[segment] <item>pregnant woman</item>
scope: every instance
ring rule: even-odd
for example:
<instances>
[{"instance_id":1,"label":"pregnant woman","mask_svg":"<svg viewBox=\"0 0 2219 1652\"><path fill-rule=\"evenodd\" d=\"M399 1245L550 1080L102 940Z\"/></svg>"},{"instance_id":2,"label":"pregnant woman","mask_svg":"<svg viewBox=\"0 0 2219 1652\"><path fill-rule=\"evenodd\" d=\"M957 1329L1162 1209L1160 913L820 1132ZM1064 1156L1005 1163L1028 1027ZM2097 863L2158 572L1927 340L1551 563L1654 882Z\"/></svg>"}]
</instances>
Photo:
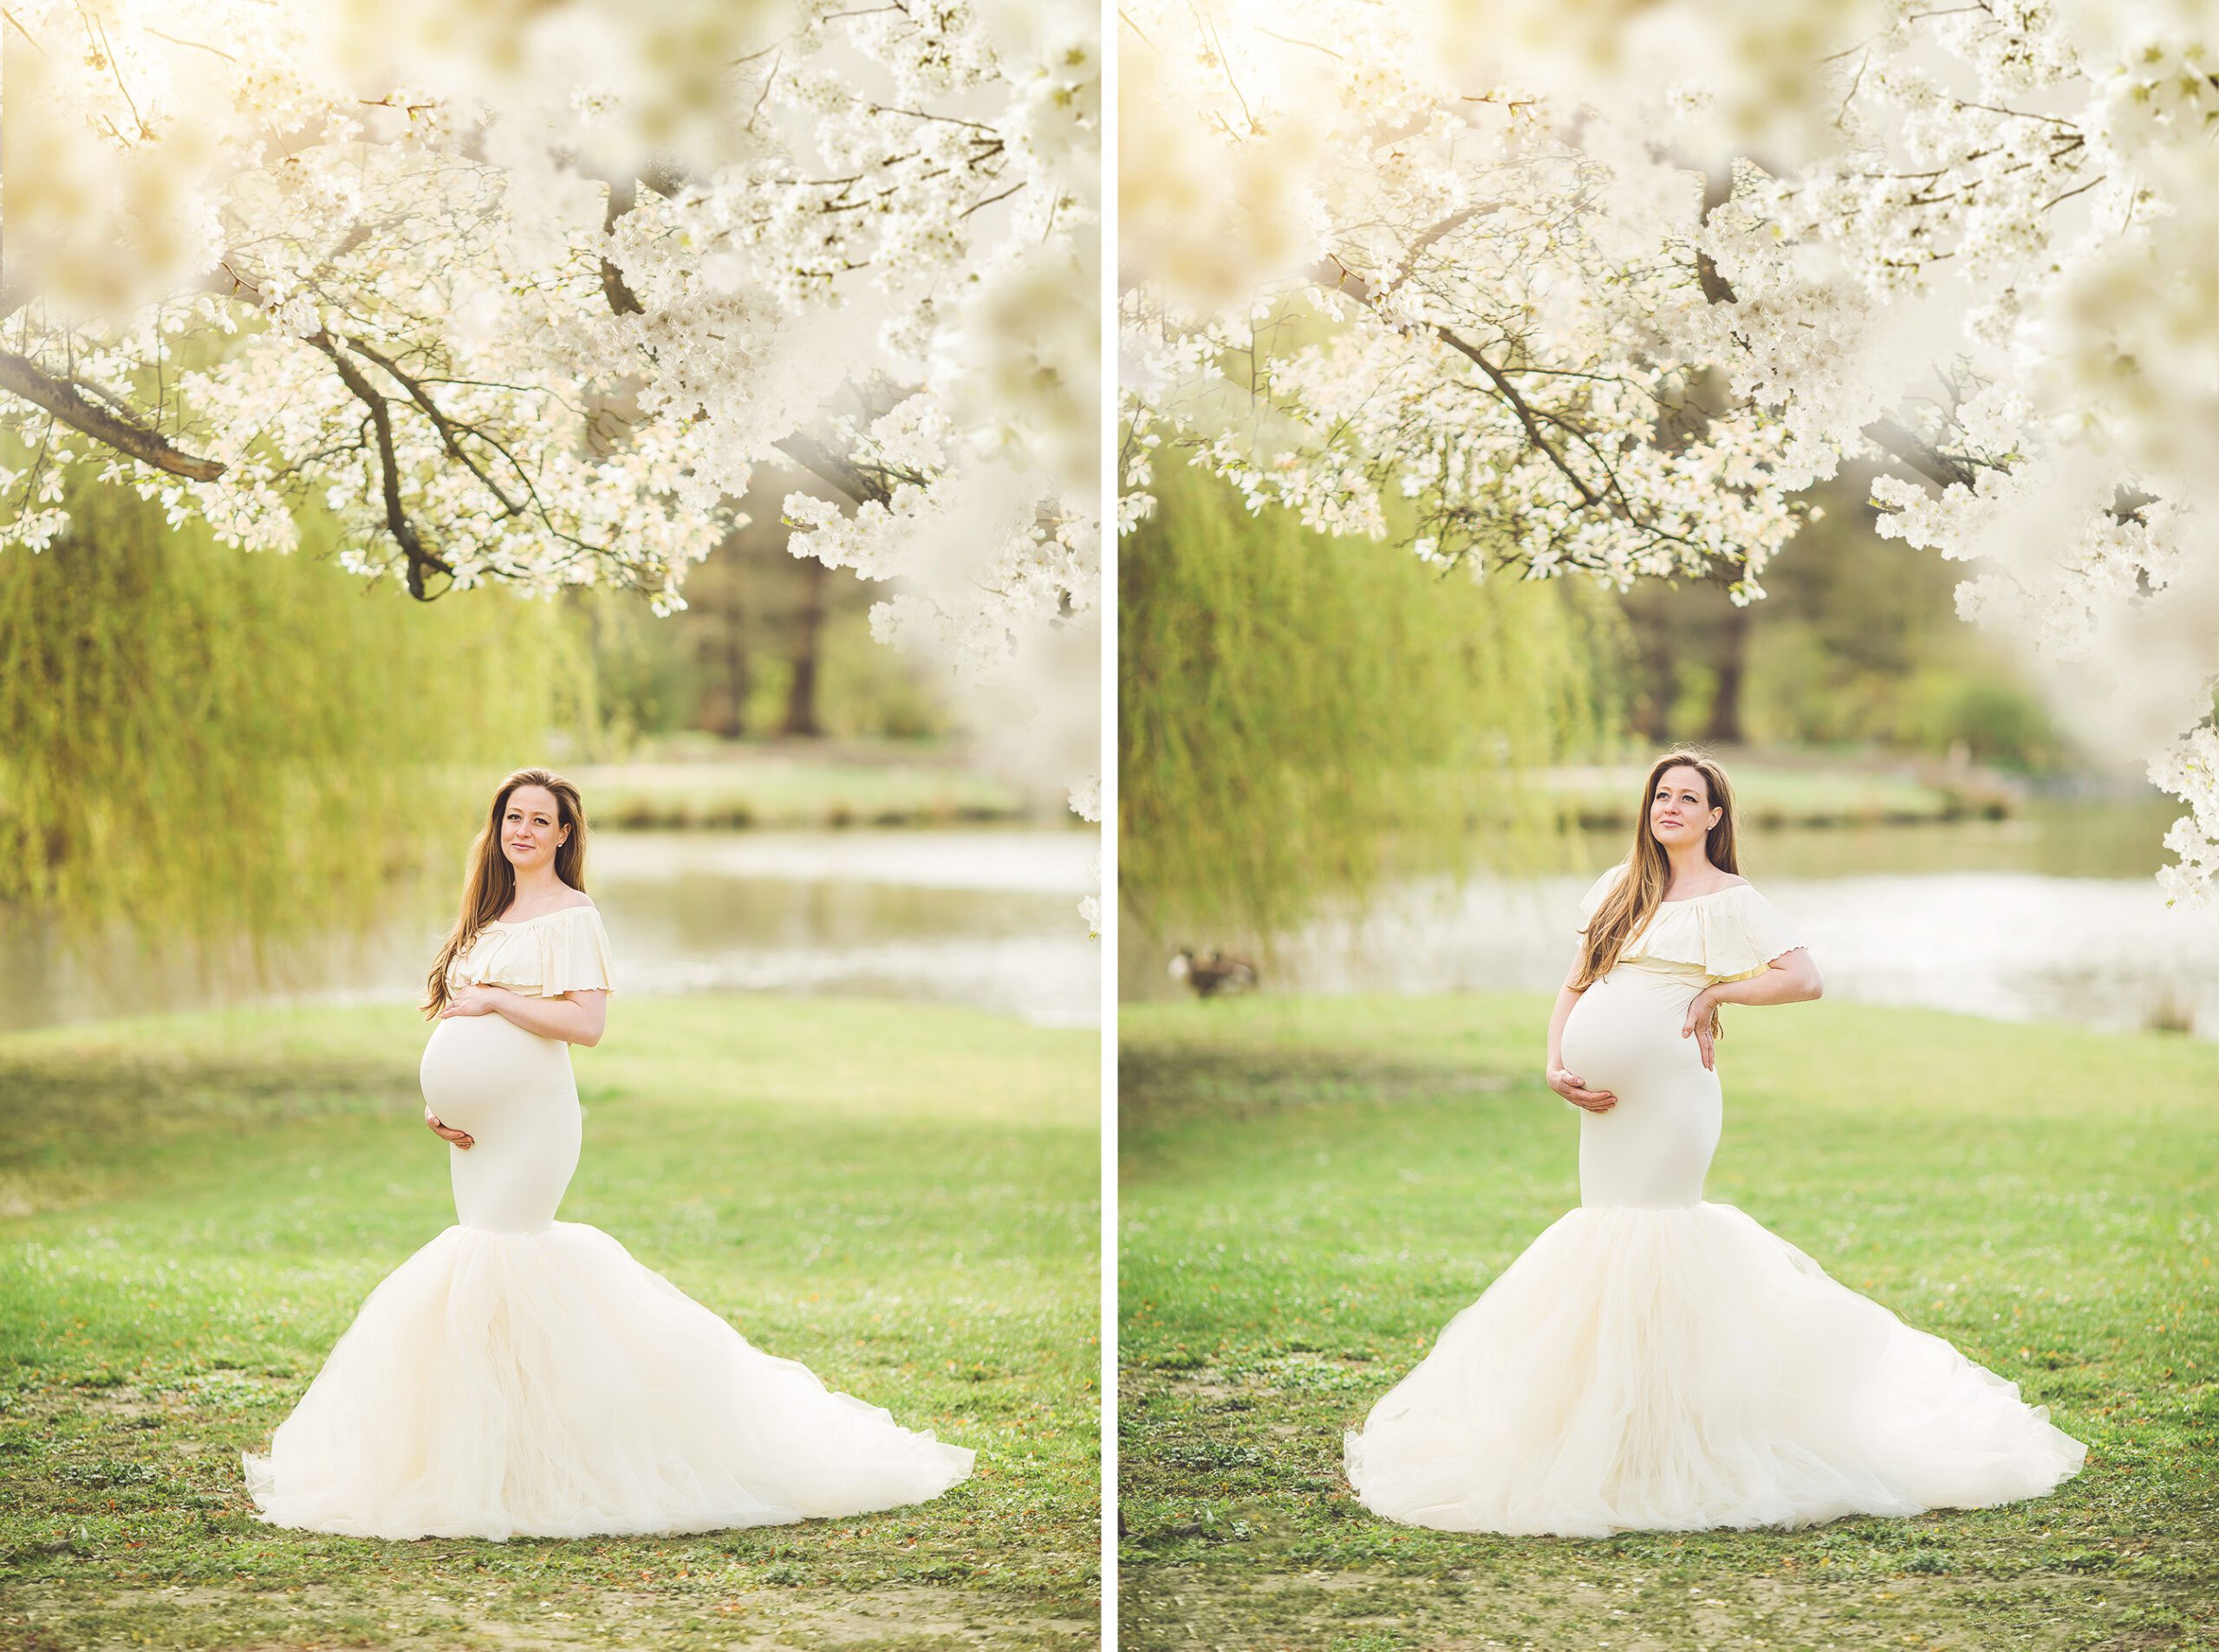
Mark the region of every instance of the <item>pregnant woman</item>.
<instances>
[{"instance_id":1,"label":"pregnant woman","mask_svg":"<svg viewBox=\"0 0 2219 1652\"><path fill-rule=\"evenodd\" d=\"M1703 1200L1703 1178L1721 1135L1721 1096L1713 1062L1720 1005L1778 1005L1819 997L1819 972L1773 908L1737 873L1732 793L1717 764L1682 750L1653 766L1631 854L1591 888L1579 909L1580 943L1550 1024L1547 1083L1580 1111L1580 1207L1559 1219L1442 1332L1429 1356L1380 1401L1345 1444L1346 1472L1363 1504L1391 1520L1444 1530L1591 1537L1618 1532L1806 1525L1845 1515L1988 1506L2045 1493L2079 1469L2085 1448L2021 1401L2016 1387L1830 1278L1812 1260L1734 1207Z\"/></svg>"},{"instance_id":2,"label":"pregnant woman","mask_svg":"<svg viewBox=\"0 0 2219 1652\"><path fill-rule=\"evenodd\" d=\"M457 1221L377 1285L264 1457L245 1456L247 1483L265 1521L283 1526L384 1538L676 1533L849 1514L929 1499L968 1476L973 1453L897 1426L885 1410L826 1389L804 1365L766 1355L593 1226L555 1219L580 1153L581 1118L569 1047L600 1040L611 979L608 941L582 879L587 824L576 789L556 775L527 769L503 781L473 850L459 918L431 974L426 1011L438 1018L420 1064L428 1126L448 1143Z\"/></svg>"}]
</instances>

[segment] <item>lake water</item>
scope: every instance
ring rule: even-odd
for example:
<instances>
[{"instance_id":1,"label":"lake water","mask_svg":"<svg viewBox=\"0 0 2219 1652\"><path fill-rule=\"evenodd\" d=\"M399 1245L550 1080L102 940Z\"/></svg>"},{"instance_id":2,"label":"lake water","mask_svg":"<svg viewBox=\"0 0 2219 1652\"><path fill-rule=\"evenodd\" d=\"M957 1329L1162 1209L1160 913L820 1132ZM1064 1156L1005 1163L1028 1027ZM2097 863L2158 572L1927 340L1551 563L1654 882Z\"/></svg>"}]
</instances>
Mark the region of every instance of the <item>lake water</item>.
<instances>
[{"instance_id":1,"label":"lake water","mask_svg":"<svg viewBox=\"0 0 2219 1652\"><path fill-rule=\"evenodd\" d=\"M1101 942L1090 939L1076 905L1095 885L1089 868L1099 841L1092 831L988 828L817 832L595 832L588 881L615 946L620 992L668 993L713 988L966 1003L1044 1024L1098 1025ZM451 891L414 901L391 922L343 946L278 956L264 977L205 979L148 963L127 947L94 959L68 956L34 924L6 924L0 942L0 1026L20 1027L222 1004L392 1000L418 996L451 916Z\"/></svg>"},{"instance_id":2,"label":"lake water","mask_svg":"<svg viewBox=\"0 0 2219 1652\"><path fill-rule=\"evenodd\" d=\"M2166 909L2151 874L2164 859L2159 839L2172 813L2162 805L2040 804L2010 820L1916 827L1810 829L1755 835L1743 848L1742 866L1819 959L1830 998L1952 1010L2008 1020L2053 1020L2119 1030L2164 1025L2219 1039L2219 910ZM1404 878L1381 893L1366 910L1325 915L1280 940L1266 963L1266 990L1330 992L1553 989L1562 982L1574 948L1573 911L1593 875L1624 854L1625 834L1581 835L1578 871L1549 877ZM1126 997L1175 993L1158 946L1123 960L1120 985Z\"/></svg>"}]
</instances>

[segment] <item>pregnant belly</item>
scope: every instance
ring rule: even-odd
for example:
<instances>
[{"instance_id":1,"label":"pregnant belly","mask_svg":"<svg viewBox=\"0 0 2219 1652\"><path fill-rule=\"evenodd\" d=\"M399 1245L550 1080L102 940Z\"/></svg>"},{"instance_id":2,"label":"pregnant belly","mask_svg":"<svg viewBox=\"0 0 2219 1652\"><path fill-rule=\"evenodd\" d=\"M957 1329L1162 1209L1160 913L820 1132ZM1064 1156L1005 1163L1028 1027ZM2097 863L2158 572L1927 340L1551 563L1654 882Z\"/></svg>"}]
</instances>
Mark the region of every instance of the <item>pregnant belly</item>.
<instances>
[{"instance_id":1,"label":"pregnant belly","mask_svg":"<svg viewBox=\"0 0 2219 1652\"><path fill-rule=\"evenodd\" d=\"M1592 1089L1608 1089L1624 1098L1650 1081L1691 1063L1700 1068L1700 1054L1693 1039L1680 1037L1688 1008L1701 979L1621 966L1583 992L1565 1024L1560 1047L1565 1067Z\"/></svg>"},{"instance_id":2,"label":"pregnant belly","mask_svg":"<svg viewBox=\"0 0 2219 1652\"><path fill-rule=\"evenodd\" d=\"M1680 1036L1688 1007L1702 978L1622 965L1582 994L1566 1024L1561 1050L1567 1067L1591 1087L1611 1090L1618 1103L1604 1113L1581 1113L1579 1165L1582 1203L1588 1206L1683 1207L1701 1201L1705 1173L1720 1139L1721 1092L1715 1075L1703 1069L1695 1040Z\"/></svg>"},{"instance_id":3,"label":"pregnant belly","mask_svg":"<svg viewBox=\"0 0 2219 1652\"><path fill-rule=\"evenodd\" d=\"M537 1102L543 1112L546 1103L575 1092L565 1045L527 1031L496 1014L448 1018L437 1023L424 1052L419 1078L427 1104L444 1122L479 1136L493 1132Z\"/></svg>"}]
</instances>

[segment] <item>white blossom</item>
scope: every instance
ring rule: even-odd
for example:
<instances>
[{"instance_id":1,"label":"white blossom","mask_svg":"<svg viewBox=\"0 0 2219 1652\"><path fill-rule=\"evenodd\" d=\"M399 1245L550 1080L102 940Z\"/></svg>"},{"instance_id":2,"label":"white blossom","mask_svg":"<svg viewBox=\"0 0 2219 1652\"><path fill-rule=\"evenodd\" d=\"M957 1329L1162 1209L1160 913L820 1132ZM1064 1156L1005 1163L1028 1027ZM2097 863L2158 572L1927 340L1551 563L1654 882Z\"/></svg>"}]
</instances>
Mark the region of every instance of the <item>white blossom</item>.
<instances>
[{"instance_id":1,"label":"white blossom","mask_svg":"<svg viewBox=\"0 0 2219 1652\"><path fill-rule=\"evenodd\" d=\"M901 7L581 0L518 10L474 0L104 0L92 49L74 0L10 4L5 351L26 378L90 389L127 417L125 440L2 393L0 419L30 459L6 478L0 547L37 552L68 526L59 478L70 464L125 453L104 474L245 551L290 551L304 505L336 518L341 569L427 595L500 584L528 597L597 582L637 588L660 613L681 608L684 575L740 521L736 503L766 463L811 471L826 491L788 501L796 551L901 585L876 628L972 678L992 680L1027 639L1098 601L1096 348L1100 44L1095 10L1075 1ZM1063 686L1031 684L1014 718L1060 704L1072 745L1098 673L1076 659Z\"/></svg>"},{"instance_id":2,"label":"white blossom","mask_svg":"<svg viewBox=\"0 0 2219 1652\"><path fill-rule=\"evenodd\" d=\"M1540 0L1383 9L1351 0L1141 0L1123 9L1120 530L1148 519L1156 466L1176 459L1225 478L1253 509L1277 503L1322 531L1403 536L1422 558L1611 582L1716 572L1745 603L1798 525L1796 494L1854 457L1902 465L1874 488L1883 531L1972 565L1958 601L1966 617L2028 637L2053 659L2061 705L2108 698L2112 725L2169 746L2151 773L2192 805L2173 837L2168 894L2200 901L2213 894L2213 782L2206 752L2219 643L2211 525L2219 485L2219 199L2209 159L2219 107L2213 13L2193 0L2128 8L2057 0L1940 8L1884 0L1826 7L1754 0L1587 9Z\"/></svg>"}]
</instances>

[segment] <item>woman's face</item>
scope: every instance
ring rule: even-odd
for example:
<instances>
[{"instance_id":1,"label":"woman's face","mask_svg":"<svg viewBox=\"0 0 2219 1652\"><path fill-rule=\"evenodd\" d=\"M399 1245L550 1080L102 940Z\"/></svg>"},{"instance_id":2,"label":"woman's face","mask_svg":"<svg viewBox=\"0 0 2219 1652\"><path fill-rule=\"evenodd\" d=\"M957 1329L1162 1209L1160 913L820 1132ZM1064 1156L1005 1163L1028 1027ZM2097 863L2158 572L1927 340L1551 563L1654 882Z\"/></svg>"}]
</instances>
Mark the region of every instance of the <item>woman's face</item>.
<instances>
[{"instance_id":1,"label":"woman's face","mask_svg":"<svg viewBox=\"0 0 2219 1652\"><path fill-rule=\"evenodd\" d=\"M1668 769L1659 777L1650 801L1650 825L1653 836L1668 850L1702 843L1724 811L1711 805L1707 781L1700 771L1689 765L1679 764Z\"/></svg>"},{"instance_id":2,"label":"woman's face","mask_svg":"<svg viewBox=\"0 0 2219 1652\"><path fill-rule=\"evenodd\" d=\"M502 850L516 871L537 870L551 865L557 849L569 836L569 828L561 824L557 802L552 792L538 785L521 785L511 791L504 807L500 833Z\"/></svg>"}]
</instances>

